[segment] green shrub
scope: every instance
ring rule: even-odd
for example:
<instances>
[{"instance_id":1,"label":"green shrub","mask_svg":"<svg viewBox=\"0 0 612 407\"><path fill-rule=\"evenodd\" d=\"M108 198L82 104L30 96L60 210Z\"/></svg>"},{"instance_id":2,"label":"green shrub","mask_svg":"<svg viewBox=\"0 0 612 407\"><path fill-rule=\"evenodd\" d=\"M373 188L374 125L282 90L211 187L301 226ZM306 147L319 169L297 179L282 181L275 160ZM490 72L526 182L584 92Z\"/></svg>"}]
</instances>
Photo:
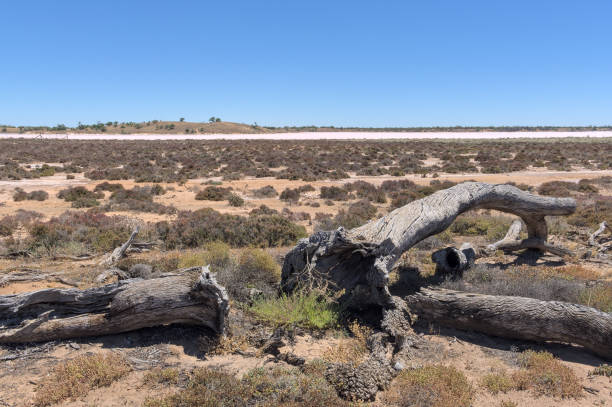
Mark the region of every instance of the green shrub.
<instances>
[{"instance_id":1,"label":"green shrub","mask_svg":"<svg viewBox=\"0 0 612 407\"><path fill-rule=\"evenodd\" d=\"M226 188L215 186L208 186L203 190L198 192L195 197L196 200L222 201L228 199L231 193L232 189L231 187Z\"/></svg>"},{"instance_id":2,"label":"green shrub","mask_svg":"<svg viewBox=\"0 0 612 407\"><path fill-rule=\"evenodd\" d=\"M314 329L324 329L336 327L340 319L339 308L337 304L322 296L314 292L308 294L298 293L291 295L282 294L279 298L266 298L255 301L250 309L256 317L263 322L276 326L293 325Z\"/></svg>"},{"instance_id":3,"label":"green shrub","mask_svg":"<svg viewBox=\"0 0 612 407\"><path fill-rule=\"evenodd\" d=\"M33 191L28 193L24 191L24 190L20 188L16 188L13 197L14 201L32 200L41 201L45 201L49 195L46 191L40 190Z\"/></svg>"},{"instance_id":4,"label":"green shrub","mask_svg":"<svg viewBox=\"0 0 612 407\"><path fill-rule=\"evenodd\" d=\"M274 285L280 282L281 271L280 267L271 255L262 249L250 248L241 249L238 259L238 272L245 276L252 281L261 280L270 285Z\"/></svg>"},{"instance_id":5,"label":"green shrub","mask_svg":"<svg viewBox=\"0 0 612 407\"><path fill-rule=\"evenodd\" d=\"M244 205L245 203L244 199L243 199L238 195L234 193L231 193L228 198L228 202L230 206L236 207L240 207Z\"/></svg>"}]
</instances>

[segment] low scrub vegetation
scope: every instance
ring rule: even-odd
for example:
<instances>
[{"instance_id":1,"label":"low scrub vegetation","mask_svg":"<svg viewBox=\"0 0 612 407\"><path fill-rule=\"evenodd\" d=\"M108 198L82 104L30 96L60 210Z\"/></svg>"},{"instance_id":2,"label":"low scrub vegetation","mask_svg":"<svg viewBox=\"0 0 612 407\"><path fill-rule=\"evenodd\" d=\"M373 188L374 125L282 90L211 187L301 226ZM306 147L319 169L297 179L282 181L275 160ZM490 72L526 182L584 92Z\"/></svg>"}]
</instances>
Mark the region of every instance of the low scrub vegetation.
<instances>
[{"instance_id":1,"label":"low scrub vegetation","mask_svg":"<svg viewBox=\"0 0 612 407\"><path fill-rule=\"evenodd\" d=\"M544 395L552 397L569 398L579 398L582 394L582 385L579 379L571 369L563 364L551 354L547 352L527 351L520 355L519 361L522 368L512 376L516 390L531 390L538 395Z\"/></svg>"},{"instance_id":2,"label":"low scrub vegetation","mask_svg":"<svg viewBox=\"0 0 612 407\"><path fill-rule=\"evenodd\" d=\"M495 295L502 295L528 297L548 301L560 301L587 305L608 312L612 312L612 285L608 282L587 283L586 279L594 277L593 273L581 267L575 266L568 266L560 269L543 267L539 268L535 267L522 266L510 267L506 269L484 264L477 264L464 273L462 278L443 282L441 286L445 288Z\"/></svg>"},{"instance_id":3,"label":"low scrub vegetation","mask_svg":"<svg viewBox=\"0 0 612 407\"><path fill-rule=\"evenodd\" d=\"M37 387L34 403L35 407L42 407L49 406L67 399L72 399L86 395L92 389L108 386L115 381L126 375L131 369L123 357L113 353L100 354L79 356L72 360L63 363L56 367L49 376L44 379Z\"/></svg>"},{"instance_id":4,"label":"low scrub vegetation","mask_svg":"<svg viewBox=\"0 0 612 407\"><path fill-rule=\"evenodd\" d=\"M395 407L414 406L449 407L470 407L475 394L475 390L464 374L452 366L436 365L428 365L417 369L407 369L401 372L397 378L393 381L388 390L383 393L381 399L385 406Z\"/></svg>"},{"instance_id":5,"label":"low scrub vegetation","mask_svg":"<svg viewBox=\"0 0 612 407\"><path fill-rule=\"evenodd\" d=\"M275 326L282 326L291 325L314 329L322 329L333 328L338 324L340 316L339 310L337 304L319 293L312 292L307 294L299 293L291 295L283 294L276 298L266 298L256 301L250 309L257 319L265 323Z\"/></svg>"},{"instance_id":6,"label":"low scrub vegetation","mask_svg":"<svg viewBox=\"0 0 612 407\"><path fill-rule=\"evenodd\" d=\"M22 188L16 188L13 196L13 200L16 201L33 200L40 201L44 201L48 199L49 195L46 191L41 190L37 190L29 192L25 192Z\"/></svg>"},{"instance_id":7,"label":"low scrub vegetation","mask_svg":"<svg viewBox=\"0 0 612 407\"><path fill-rule=\"evenodd\" d=\"M97 200L105 198L103 192L96 192L87 190L86 188L81 186L76 186L61 190L58 194L58 198L63 199L68 202L71 202L73 208L88 208L97 206L101 203Z\"/></svg>"},{"instance_id":8,"label":"low scrub vegetation","mask_svg":"<svg viewBox=\"0 0 612 407\"><path fill-rule=\"evenodd\" d=\"M224 242L237 247L254 246L261 247L284 246L294 244L298 239L307 235L304 227L297 225L278 215L264 215L244 217L235 215L223 214L209 208L205 208L195 211L182 211L178 213L176 220L171 222L165 221L156 223L156 229L159 236L165 243L166 248L171 249L182 247L200 247L209 242L218 241Z\"/></svg>"},{"instance_id":9,"label":"low scrub vegetation","mask_svg":"<svg viewBox=\"0 0 612 407\"><path fill-rule=\"evenodd\" d=\"M342 400L337 396L335 391L324 378L324 366L315 363L306 365L303 369L276 367L271 369L263 368L258 368L248 371L241 380L231 374L206 368L198 368L194 370L185 388L172 395L157 399L153 398L147 398L144 407L217 407L221 406L244 407L284 406L307 407L350 407L349 403Z\"/></svg>"},{"instance_id":10,"label":"low scrub vegetation","mask_svg":"<svg viewBox=\"0 0 612 407\"><path fill-rule=\"evenodd\" d=\"M217 186L207 186L205 189L198 192L195 197L196 200L223 201L229 199L232 189L231 187L225 188Z\"/></svg>"}]
</instances>

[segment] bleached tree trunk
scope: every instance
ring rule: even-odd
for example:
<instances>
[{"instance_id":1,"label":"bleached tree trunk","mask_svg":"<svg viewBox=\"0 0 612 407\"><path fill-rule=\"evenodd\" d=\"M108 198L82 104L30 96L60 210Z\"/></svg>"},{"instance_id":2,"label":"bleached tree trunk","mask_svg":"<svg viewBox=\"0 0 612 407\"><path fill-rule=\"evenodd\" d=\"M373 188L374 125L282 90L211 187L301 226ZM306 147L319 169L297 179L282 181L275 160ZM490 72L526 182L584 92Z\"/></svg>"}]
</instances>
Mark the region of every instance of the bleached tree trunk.
<instances>
[{"instance_id":1,"label":"bleached tree trunk","mask_svg":"<svg viewBox=\"0 0 612 407\"><path fill-rule=\"evenodd\" d=\"M286 255L282 272L282 288L291 292L314 275L323 276L339 290L345 290L344 300L357 307L372 304L389 305L391 301L387 286L389 273L398 258L406 251L423 239L441 232L450 226L457 216L469 210L480 209L493 209L518 215L526 224L530 246L546 248L547 230L545 215L568 215L574 212L576 207L574 199L546 197L530 194L510 185L494 185L477 182L466 182L435 193L427 197L410 203L393 211L381 218L354 229L346 230L342 228L328 232L317 232L307 239L303 239Z\"/></svg>"},{"instance_id":2,"label":"bleached tree trunk","mask_svg":"<svg viewBox=\"0 0 612 407\"><path fill-rule=\"evenodd\" d=\"M12 343L35 342L89 336L93 336L125 332L142 328L177 323L207 326L220 334L224 333L225 319L229 309L228 297L223 287L219 286L207 268L201 268L201 273L168 274L162 277L147 280L139 279L122 280L116 283L84 290L72 289L48 289L14 295L0 296L0 343Z\"/></svg>"},{"instance_id":3,"label":"bleached tree trunk","mask_svg":"<svg viewBox=\"0 0 612 407\"><path fill-rule=\"evenodd\" d=\"M478 294L442 289L431 289L423 288L417 293L404 298L411 310L421 317L443 325L466 330L472 330L496 336L541 342L552 341L577 344L608 360L612 360L612 314L600 311L586 306L553 301L543 301L531 298Z\"/></svg>"},{"instance_id":4,"label":"bleached tree trunk","mask_svg":"<svg viewBox=\"0 0 612 407\"><path fill-rule=\"evenodd\" d=\"M130 236L127 241L120 246L114 249L111 253L106 256L100 261L100 265L107 266L111 266L118 262L122 258L124 257L126 253L139 231L137 226L132 232Z\"/></svg>"}]
</instances>

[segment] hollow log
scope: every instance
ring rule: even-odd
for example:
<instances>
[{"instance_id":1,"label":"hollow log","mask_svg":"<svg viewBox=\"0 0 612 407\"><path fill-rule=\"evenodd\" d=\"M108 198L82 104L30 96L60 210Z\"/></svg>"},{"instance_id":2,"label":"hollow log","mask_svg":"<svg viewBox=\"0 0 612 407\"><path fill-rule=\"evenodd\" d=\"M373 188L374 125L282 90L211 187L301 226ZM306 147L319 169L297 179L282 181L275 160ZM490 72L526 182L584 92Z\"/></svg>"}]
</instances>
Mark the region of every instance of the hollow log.
<instances>
[{"instance_id":1,"label":"hollow log","mask_svg":"<svg viewBox=\"0 0 612 407\"><path fill-rule=\"evenodd\" d=\"M349 306L360 307L376 304L386 306L392 303L387 286L389 273L397 260L402 254L423 239L441 232L450 226L457 216L469 210L480 209L492 209L517 215L526 223L530 245L542 241L541 247L546 249L547 230L545 215L569 215L575 211L576 204L573 198L558 198L533 195L510 185L494 185L477 182L465 182L410 203L393 211L381 218L351 230L341 228L327 232L317 232L307 239L303 239L286 255L282 271L282 288L288 292L298 288L314 275L323 276L338 290L346 290L343 299Z\"/></svg>"},{"instance_id":2,"label":"hollow log","mask_svg":"<svg viewBox=\"0 0 612 407\"><path fill-rule=\"evenodd\" d=\"M553 301L543 301L531 298L478 294L442 289L422 288L418 293L404 297L411 310L422 318L444 325L465 330L472 330L496 336L541 342L552 341L577 344L606 359L612 360L612 315L586 306Z\"/></svg>"},{"instance_id":3,"label":"hollow log","mask_svg":"<svg viewBox=\"0 0 612 407\"><path fill-rule=\"evenodd\" d=\"M147 280L139 279L122 280L116 283L84 290L72 289L48 289L14 295L0 296L0 343L15 343L34 342L120 333L143 328L177 323L207 326L220 334L224 332L225 318L229 310L228 298L224 288L218 284L205 266L197 273L168 274L162 277Z\"/></svg>"},{"instance_id":4,"label":"hollow log","mask_svg":"<svg viewBox=\"0 0 612 407\"><path fill-rule=\"evenodd\" d=\"M432 254L432 260L436 265L436 274L450 275L454 276L459 275L474 264L477 254L471 244L467 243L463 243L461 247L458 249L454 247L449 247L437 251Z\"/></svg>"}]
</instances>

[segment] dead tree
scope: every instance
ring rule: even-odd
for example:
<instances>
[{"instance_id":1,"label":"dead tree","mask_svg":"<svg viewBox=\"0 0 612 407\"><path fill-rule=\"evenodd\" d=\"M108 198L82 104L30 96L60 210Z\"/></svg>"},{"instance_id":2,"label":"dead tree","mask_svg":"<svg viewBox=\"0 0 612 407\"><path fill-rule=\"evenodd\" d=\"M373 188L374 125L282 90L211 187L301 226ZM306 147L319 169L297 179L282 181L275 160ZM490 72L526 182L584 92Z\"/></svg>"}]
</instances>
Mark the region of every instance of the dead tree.
<instances>
[{"instance_id":1,"label":"dead tree","mask_svg":"<svg viewBox=\"0 0 612 407\"><path fill-rule=\"evenodd\" d=\"M520 229L515 221L506 237L494 245L512 250L531 248L565 254L565 250L555 248L547 242L546 215L568 215L576 211L575 199L546 197L530 194L510 185L493 185L475 182L466 182L438 192L397 209L381 218L351 230L339 229L328 232L317 232L307 239L303 239L286 255L282 271L282 288L290 292L300 288L305 283L304 279L312 275L323 276L331 282L329 286L345 293L340 299L348 306L360 309L371 306L383 306L383 315L393 314L404 303L411 311L438 322L497 335L543 341L551 340L581 344L599 355L612 359L612 342L604 340L612 335L612 315L587 307L552 302L548 303L527 298L486 296L464 293L447 293L446 297L440 296L439 291L423 289L417 294L406 297L404 301L391 295L388 288L389 273L399 257L419 241L443 231L450 226L457 216L469 210L480 209L493 209L518 215L526 225L528 237L522 241L517 240ZM440 259L452 267L469 262L469 247L439 253ZM450 300L464 297L465 301ZM468 301L477 297L481 301ZM589 327L582 331L576 327Z\"/></svg>"},{"instance_id":2,"label":"dead tree","mask_svg":"<svg viewBox=\"0 0 612 407\"><path fill-rule=\"evenodd\" d=\"M114 249L113 252L104 257L100 262L100 265L107 266L111 266L117 263L120 259L124 257L126 253L139 231L139 227L136 227L131 234L127 241L120 246Z\"/></svg>"},{"instance_id":3,"label":"dead tree","mask_svg":"<svg viewBox=\"0 0 612 407\"><path fill-rule=\"evenodd\" d=\"M317 232L307 239L303 239L286 255L282 272L282 287L289 292L300 286L307 268L331 281L340 290L345 290L345 297L353 306L384 305L390 304L390 296L387 286L389 272L402 254L423 239L441 232L450 226L457 216L469 210L480 209L492 209L517 215L524 221L527 227L529 246L546 248L547 230L545 215L568 215L576 211L575 199L546 197L530 194L510 185L494 185L476 182L466 182L435 193L427 197L410 203L391 212L383 217L351 230L339 229L327 232Z\"/></svg>"},{"instance_id":4,"label":"dead tree","mask_svg":"<svg viewBox=\"0 0 612 407\"><path fill-rule=\"evenodd\" d=\"M35 342L80 337L112 334L130 331L142 328L177 323L207 326L221 335L224 331L226 316L229 310L229 301L224 288L217 284L207 267L199 268L199 272L168 274L161 277L147 280L139 279L130 279L107 285L84 290L72 289L48 289L14 295L0 296L0 343L12 343Z\"/></svg>"},{"instance_id":5,"label":"dead tree","mask_svg":"<svg viewBox=\"0 0 612 407\"><path fill-rule=\"evenodd\" d=\"M598 355L612 360L612 315L586 306L555 301L543 301L530 298L479 294L442 289L434 289L422 288L418 293L404 297L411 310L421 317L443 325L466 330L472 330L502 337L541 342L552 341L578 344Z\"/></svg>"}]
</instances>

